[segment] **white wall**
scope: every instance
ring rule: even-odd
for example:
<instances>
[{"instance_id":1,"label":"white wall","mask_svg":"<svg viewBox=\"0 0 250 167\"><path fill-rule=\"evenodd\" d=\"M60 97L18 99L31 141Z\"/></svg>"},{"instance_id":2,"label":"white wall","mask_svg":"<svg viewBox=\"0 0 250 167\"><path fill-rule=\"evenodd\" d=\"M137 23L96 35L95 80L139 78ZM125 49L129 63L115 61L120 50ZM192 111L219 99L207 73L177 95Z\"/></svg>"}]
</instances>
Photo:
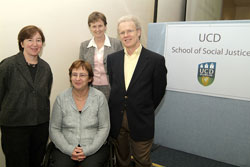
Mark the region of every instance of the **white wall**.
<instances>
[{"instance_id":1,"label":"white wall","mask_svg":"<svg viewBox=\"0 0 250 167\"><path fill-rule=\"evenodd\" d=\"M98 11L102 12L106 15L108 24L107 34L111 36L116 37L117 20L123 15L132 14L137 16L141 21L143 30L142 33L142 43L146 46L147 34L147 24L153 21L154 0L92 0L88 1L82 0L0 0L0 61L18 52L17 37L18 33L23 26L34 24L41 28L45 34L46 44L43 50L42 58L50 64L54 77L51 98L51 105L53 103L57 94L68 87L69 87L68 70L69 67L74 60L78 58L80 42L91 38L87 24L87 19L89 14L94 11ZM5 162L4 157L2 153L2 149L0 149L0 166L5 167Z\"/></svg>"},{"instance_id":2,"label":"white wall","mask_svg":"<svg viewBox=\"0 0 250 167\"><path fill-rule=\"evenodd\" d=\"M221 19L222 7L222 0L187 0L186 21L193 21L210 20L219 20Z\"/></svg>"},{"instance_id":3,"label":"white wall","mask_svg":"<svg viewBox=\"0 0 250 167\"><path fill-rule=\"evenodd\" d=\"M174 0L176 1L170 0L158 0L158 7L157 18L157 22L167 22L172 21L170 22L177 21L182 21L184 20L185 10L185 1L187 0Z\"/></svg>"}]
</instances>

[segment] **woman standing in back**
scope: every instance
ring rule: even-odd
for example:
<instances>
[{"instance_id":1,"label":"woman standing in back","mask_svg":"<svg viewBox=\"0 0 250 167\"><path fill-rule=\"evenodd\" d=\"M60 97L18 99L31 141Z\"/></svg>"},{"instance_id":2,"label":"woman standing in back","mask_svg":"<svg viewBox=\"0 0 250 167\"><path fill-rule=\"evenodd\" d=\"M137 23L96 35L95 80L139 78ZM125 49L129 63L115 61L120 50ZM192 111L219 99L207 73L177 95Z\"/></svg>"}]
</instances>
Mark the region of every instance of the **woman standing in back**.
<instances>
[{"instance_id":1,"label":"woman standing in back","mask_svg":"<svg viewBox=\"0 0 250 167\"><path fill-rule=\"evenodd\" d=\"M92 65L94 73L93 83L93 86L103 92L107 99L108 101L110 90L110 88L107 75L107 55L111 54L112 53L123 49L120 41L117 39L109 37L105 34L107 27L107 21L105 15L99 12L94 12L89 15L88 20L88 24L90 31L93 36L93 38L89 40L82 42L80 48L80 54L79 58L88 62Z\"/></svg>"}]
</instances>

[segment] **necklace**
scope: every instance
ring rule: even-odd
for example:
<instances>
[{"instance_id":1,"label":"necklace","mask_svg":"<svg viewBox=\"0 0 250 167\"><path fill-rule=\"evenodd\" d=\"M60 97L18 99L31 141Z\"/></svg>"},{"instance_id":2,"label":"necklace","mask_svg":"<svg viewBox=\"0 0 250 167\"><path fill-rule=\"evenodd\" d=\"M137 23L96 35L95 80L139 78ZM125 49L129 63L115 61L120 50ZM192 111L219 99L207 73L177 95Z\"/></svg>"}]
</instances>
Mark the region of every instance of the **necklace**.
<instances>
[{"instance_id":1,"label":"necklace","mask_svg":"<svg viewBox=\"0 0 250 167\"><path fill-rule=\"evenodd\" d=\"M88 92L85 92L87 93L83 95L79 95L74 91L72 91L73 96L76 101L80 101L81 102L86 100L88 95Z\"/></svg>"},{"instance_id":2,"label":"necklace","mask_svg":"<svg viewBox=\"0 0 250 167\"><path fill-rule=\"evenodd\" d=\"M72 92L73 98L75 102L76 106L78 110L78 111L82 111L83 108L86 102L87 97L88 95L88 91L86 92L81 96L82 95L73 91Z\"/></svg>"},{"instance_id":3,"label":"necklace","mask_svg":"<svg viewBox=\"0 0 250 167\"><path fill-rule=\"evenodd\" d=\"M28 62L26 62L28 66L35 67L36 67L37 64L32 64Z\"/></svg>"},{"instance_id":4,"label":"necklace","mask_svg":"<svg viewBox=\"0 0 250 167\"><path fill-rule=\"evenodd\" d=\"M81 98L76 96L74 96L75 100L79 101L83 101L86 100L86 96L85 98Z\"/></svg>"}]
</instances>

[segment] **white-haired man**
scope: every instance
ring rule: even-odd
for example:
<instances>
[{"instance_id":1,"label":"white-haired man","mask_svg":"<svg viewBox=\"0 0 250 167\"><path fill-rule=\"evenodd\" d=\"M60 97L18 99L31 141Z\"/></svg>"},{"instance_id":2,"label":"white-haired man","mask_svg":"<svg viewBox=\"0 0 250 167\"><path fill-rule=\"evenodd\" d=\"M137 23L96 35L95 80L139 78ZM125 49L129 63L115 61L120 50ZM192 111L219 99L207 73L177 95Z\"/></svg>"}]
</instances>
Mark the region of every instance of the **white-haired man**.
<instances>
[{"instance_id":1,"label":"white-haired man","mask_svg":"<svg viewBox=\"0 0 250 167\"><path fill-rule=\"evenodd\" d=\"M167 82L166 76L167 74L167 70L165 66L165 60L163 56L148 50L142 46L140 42L141 32L141 27L139 22L135 16L124 16L118 20L118 33L121 41L125 49L123 50L112 54L108 56L107 64L108 68L109 79L111 87L109 102L111 122L111 129L110 134L114 141L118 167L128 167L131 162L131 155L133 156L136 167L151 167L152 163L150 157L150 150L152 146L154 135L154 125L155 117L154 112L164 95Z\"/></svg>"}]
</instances>

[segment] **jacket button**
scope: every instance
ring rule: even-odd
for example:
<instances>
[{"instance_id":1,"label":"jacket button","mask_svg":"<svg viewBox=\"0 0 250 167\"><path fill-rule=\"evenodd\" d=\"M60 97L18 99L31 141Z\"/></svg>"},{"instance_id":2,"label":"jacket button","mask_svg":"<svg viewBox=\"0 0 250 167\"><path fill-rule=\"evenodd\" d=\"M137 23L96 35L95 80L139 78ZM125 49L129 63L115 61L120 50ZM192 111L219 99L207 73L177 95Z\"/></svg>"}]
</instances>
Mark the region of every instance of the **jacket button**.
<instances>
[{"instance_id":1,"label":"jacket button","mask_svg":"<svg viewBox=\"0 0 250 167\"><path fill-rule=\"evenodd\" d=\"M127 96L123 97L126 99L129 97Z\"/></svg>"}]
</instances>

